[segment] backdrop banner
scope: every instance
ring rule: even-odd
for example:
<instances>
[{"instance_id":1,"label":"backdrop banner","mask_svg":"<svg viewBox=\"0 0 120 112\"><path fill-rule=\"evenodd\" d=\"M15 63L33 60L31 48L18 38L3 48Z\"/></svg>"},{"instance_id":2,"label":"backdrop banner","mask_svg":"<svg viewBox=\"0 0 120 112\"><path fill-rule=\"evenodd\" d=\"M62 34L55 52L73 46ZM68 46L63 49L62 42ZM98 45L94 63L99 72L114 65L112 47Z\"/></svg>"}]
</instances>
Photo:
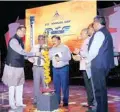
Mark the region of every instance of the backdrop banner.
<instances>
[{"instance_id":1,"label":"backdrop banner","mask_svg":"<svg viewBox=\"0 0 120 112\"><path fill-rule=\"evenodd\" d=\"M110 31L113 38L114 51L116 52L120 52L120 4L116 5L118 6L114 6L106 8L100 9L98 10L100 15L105 17L107 25L106 23L106 25L109 30Z\"/></svg>"},{"instance_id":2,"label":"backdrop banner","mask_svg":"<svg viewBox=\"0 0 120 112\"><path fill-rule=\"evenodd\" d=\"M80 36L80 33L83 28L87 28L89 24L93 22L93 19L96 15L96 1L69 1L71 2L66 2L57 4L40 7L29 9L26 10L26 25L27 29L25 43L25 49L28 51L30 51L31 47L31 42L35 43L33 45L37 44L37 38L39 34L43 34L46 31L48 31L49 35L48 41L49 39L49 45L51 45L51 37L54 35L58 35L60 36L63 43L67 45L71 49L69 50L73 51L75 47L80 48L82 42L81 38L79 41L78 37ZM34 17L34 21L32 24L30 18L33 17Z\"/></svg>"}]
</instances>

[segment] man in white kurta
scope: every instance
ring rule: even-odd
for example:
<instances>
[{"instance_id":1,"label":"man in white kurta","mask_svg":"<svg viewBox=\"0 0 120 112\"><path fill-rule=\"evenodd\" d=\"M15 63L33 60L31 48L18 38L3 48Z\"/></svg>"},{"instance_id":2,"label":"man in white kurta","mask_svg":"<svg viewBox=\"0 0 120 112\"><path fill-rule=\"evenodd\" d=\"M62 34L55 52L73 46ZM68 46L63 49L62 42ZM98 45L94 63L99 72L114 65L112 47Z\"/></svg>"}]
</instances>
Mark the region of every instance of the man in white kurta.
<instances>
[{"instance_id":1,"label":"man in white kurta","mask_svg":"<svg viewBox=\"0 0 120 112\"><path fill-rule=\"evenodd\" d=\"M25 55L27 57L32 56L39 55L39 53L28 53L24 51L24 46L22 41L21 38L24 37L26 29L24 26L19 26L17 29L16 33L9 41L8 45L8 49L5 65L2 79L3 83L9 87L9 104L12 109L16 109L17 107L21 106L25 107L27 105L23 104L23 85L25 81L24 74L24 59Z\"/></svg>"},{"instance_id":2,"label":"man in white kurta","mask_svg":"<svg viewBox=\"0 0 120 112\"><path fill-rule=\"evenodd\" d=\"M93 102L94 99L93 94L91 82L89 73L87 71L86 62L86 58L88 54L88 47L89 39L92 37L90 36L89 38L88 34L88 29L86 28L87 29L83 29L81 32L81 36L80 36L83 40L84 38L84 41L80 49L76 49L75 54L77 54L77 56L73 56L73 60L74 58L76 61L76 57L78 57L78 59L80 62L80 69L82 72L84 80L85 86L87 93L87 95L88 105L86 106L90 107L94 105Z\"/></svg>"}]
</instances>

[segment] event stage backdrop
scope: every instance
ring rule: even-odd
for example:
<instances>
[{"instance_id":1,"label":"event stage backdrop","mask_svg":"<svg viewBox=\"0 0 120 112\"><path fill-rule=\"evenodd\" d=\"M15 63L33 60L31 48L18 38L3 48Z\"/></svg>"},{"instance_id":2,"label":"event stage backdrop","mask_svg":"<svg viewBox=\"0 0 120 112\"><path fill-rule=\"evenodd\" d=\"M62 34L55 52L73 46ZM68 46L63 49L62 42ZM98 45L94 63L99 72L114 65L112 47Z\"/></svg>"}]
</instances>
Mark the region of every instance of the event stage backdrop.
<instances>
[{"instance_id":1,"label":"event stage backdrop","mask_svg":"<svg viewBox=\"0 0 120 112\"><path fill-rule=\"evenodd\" d=\"M100 15L105 17L107 25L106 25L109 30L110 31L113 38L114 51L116 52L120 52L120 5L119 3L116 7L116 5L111 7L100 9L98 10Z\"/></svg>"},{"instance_id":2,"label":"event stage backdrop","mask_svg":"<svg viewBox=\"0 0 120 112\"><path fill-rule=\"evenodd\" d=\"M27 51L29 51L33 45L37 44L37 38L39 34L43 34L46 30L49 32L49 45L51 45L51 36L54 35L60 35L62 42L69 46L69 47L71 50L71 51L76 47L80 48L79 47L81 46L82 40L78 40L78 38L82 29L88 27L89 24L92 23L93 19L96 15L96 1L69 1L71 2L66 2L57 4L40 7L29 9L26 10L26 25L27 29L25 43L25 47Z\"/></svg>"}]
</instances>

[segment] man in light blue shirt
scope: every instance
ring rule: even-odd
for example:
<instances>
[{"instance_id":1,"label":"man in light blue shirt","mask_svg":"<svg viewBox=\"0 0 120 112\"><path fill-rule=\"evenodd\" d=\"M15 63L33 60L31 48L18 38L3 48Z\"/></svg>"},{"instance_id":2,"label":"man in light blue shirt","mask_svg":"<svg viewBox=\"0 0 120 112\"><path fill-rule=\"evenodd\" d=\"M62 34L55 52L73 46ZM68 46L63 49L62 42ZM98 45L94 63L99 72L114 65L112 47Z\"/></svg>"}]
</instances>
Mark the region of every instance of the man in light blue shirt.
<instances>
[{"instance_id":1,"label":"man in light blue shirt","mask_svg":"<svg viewBox=\"0 0 120 112\"><path fill-rule=\"evenodd\" d=\"M61 100L61 89L62 87L63 97L63 106L68 106L69 92L69 60L71 60L71 54L69 48L65 45L61 43L61 40L59 36L54 35L53 37L52 35L52 40L53 46L50 50L49 52L50 56L51 61L52 59L53 77L53 81L56 94L57 95L59 104L60 104Z\"/></svg>"}]
</instances>

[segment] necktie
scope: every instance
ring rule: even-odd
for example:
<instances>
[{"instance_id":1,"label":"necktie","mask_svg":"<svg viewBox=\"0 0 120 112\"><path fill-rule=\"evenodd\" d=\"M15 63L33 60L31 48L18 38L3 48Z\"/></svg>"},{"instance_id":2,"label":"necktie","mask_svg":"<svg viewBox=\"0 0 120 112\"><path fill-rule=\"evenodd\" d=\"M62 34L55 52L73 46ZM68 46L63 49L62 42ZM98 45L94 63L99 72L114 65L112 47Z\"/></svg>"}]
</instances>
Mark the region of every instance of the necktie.
<instances>
[{"instance_id":1,"label":"necktie","mask_svg":"<svg viewBox=\"0 0 120 112\"><path fill-rule=\"evenodd\" d=\"M41 62L41 57L39 56L37 60L37 65L40 66ZM39 49L39 52L41 52L41 46Z\"/></svg>"}]
</instances>

